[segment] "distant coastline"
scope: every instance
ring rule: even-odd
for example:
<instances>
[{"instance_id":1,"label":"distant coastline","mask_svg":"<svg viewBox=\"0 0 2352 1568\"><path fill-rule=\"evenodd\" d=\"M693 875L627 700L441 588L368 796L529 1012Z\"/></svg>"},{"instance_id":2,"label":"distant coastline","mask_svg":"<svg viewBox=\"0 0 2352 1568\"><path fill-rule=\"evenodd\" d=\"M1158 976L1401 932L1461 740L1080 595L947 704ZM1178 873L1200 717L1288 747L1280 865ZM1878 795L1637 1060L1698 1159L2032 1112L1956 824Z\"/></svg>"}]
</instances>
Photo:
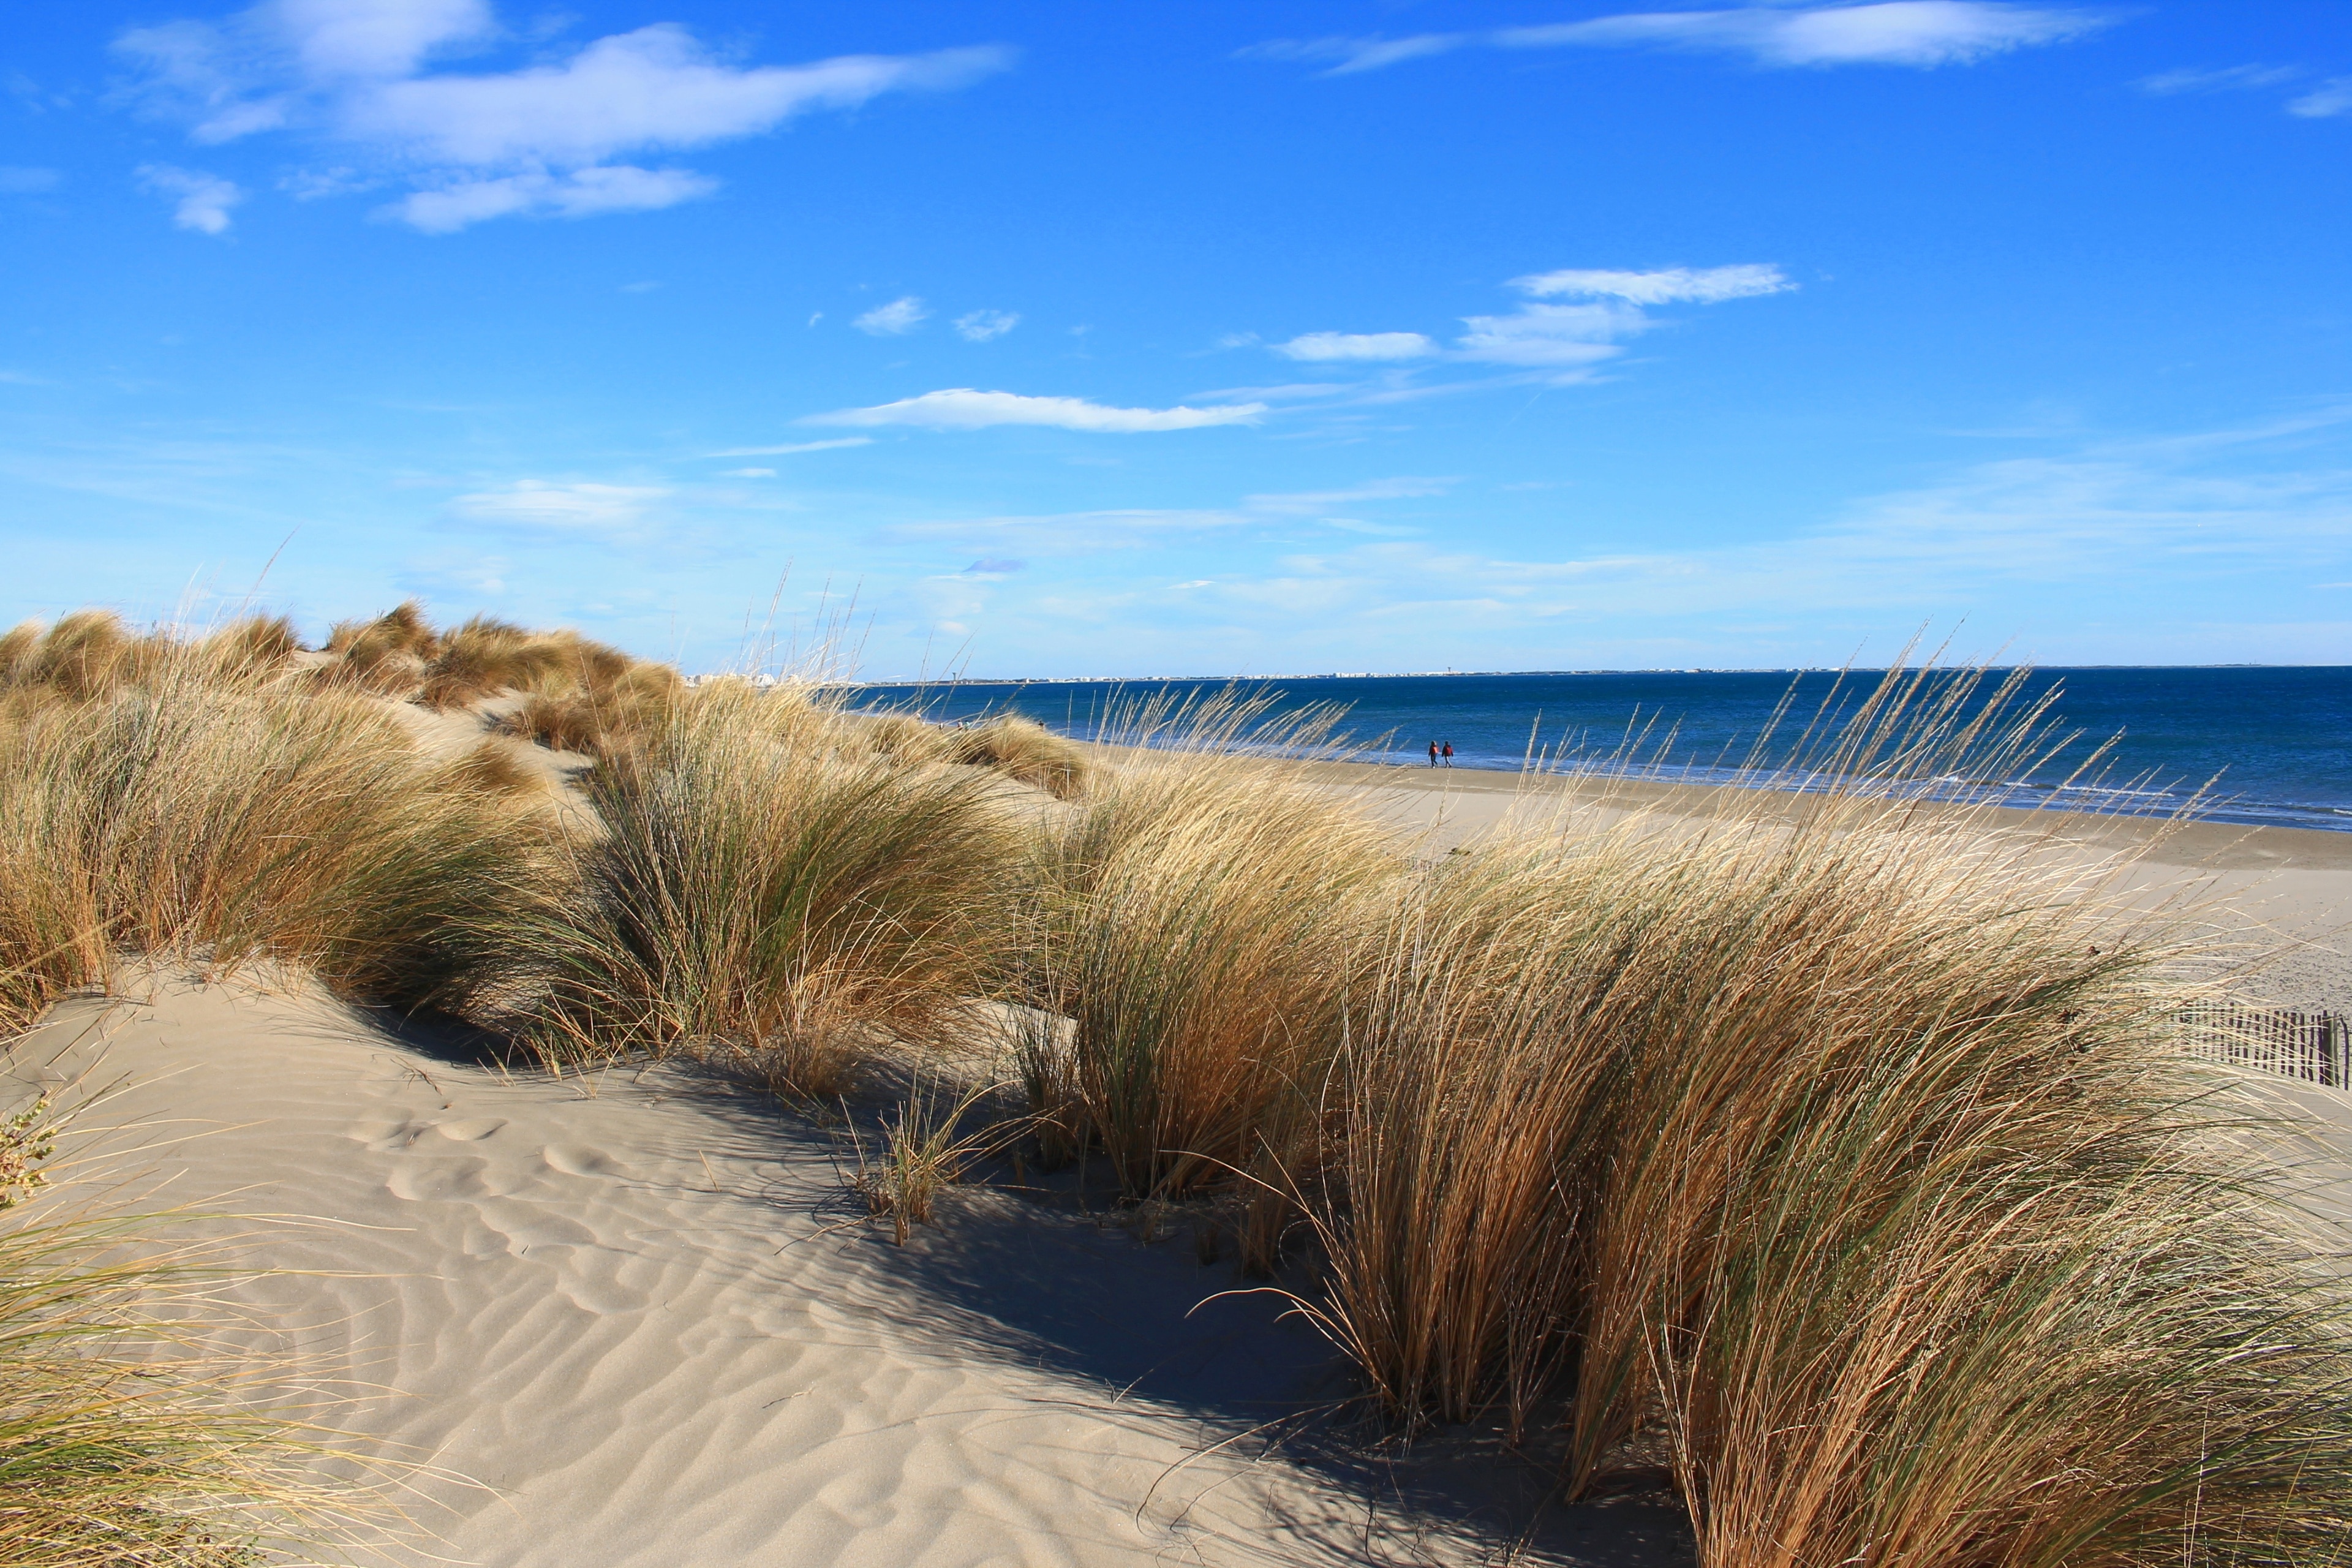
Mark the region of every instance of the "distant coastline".
<instances>
[{"instance_id":1,"label":"distant coastline","mask_svg":"<svg viewBox=\"0 0 2352 1568\"><path fill-rule=\"evenodd\" d=\"M1547 669L1449 669L1423 671L1330 671L1228 675L1190 675L975 677L837 681L823 684L845 689L924 687L1173 684L1253 684L1275 681L1351 679L1384 680L1490 678L1561 678L1588 676L1885 674L1888 667L1858 665L1840 667L1636 667ZM2352 664L2269 664L2233 662L2226 663L2143 665L2123 664L2012 664L1970 667L2002 673L2022 668L2053 674L2074 671L2242 669L2299 670L2352 670ZM709 679L720 672L692 679Z\"/></svg>"},{"instance_id":2,"label":"distant coastline","mask_svg":"<svg viewBox=\"0 0 2352 1568\"><path fill-rule=\"evenodd\" d=\"M952 723L1010 709L1081 740L1116 731L1119 709L1155 693L1243 689L1266 692L1275 713L1314 705L1341 706L1365 761L1425 766L1430 742L1451 742L1456 770L1507 774L1525 768L1743 787L1805 787L1785 754L1827 703L1843 709L1877 687L1885 668L1685 668L1550 670L984 680L966 677L908 682L841 682L837 688L855 703L909 706ZM2087 813L2164 816L2191 806L2217 821L2352 832L2352 665L1988 666L1981 673L1996 683L2021 674L2023 704L2050 700L2050 721L2076 742L2058 759L2026 774L1951 785ZM2089 777L2073 777L2074 765L2104 743L2111 750ZM1774 737L1759 767L1752 751L1768 730Z\"/></svg>"}]
</instances>

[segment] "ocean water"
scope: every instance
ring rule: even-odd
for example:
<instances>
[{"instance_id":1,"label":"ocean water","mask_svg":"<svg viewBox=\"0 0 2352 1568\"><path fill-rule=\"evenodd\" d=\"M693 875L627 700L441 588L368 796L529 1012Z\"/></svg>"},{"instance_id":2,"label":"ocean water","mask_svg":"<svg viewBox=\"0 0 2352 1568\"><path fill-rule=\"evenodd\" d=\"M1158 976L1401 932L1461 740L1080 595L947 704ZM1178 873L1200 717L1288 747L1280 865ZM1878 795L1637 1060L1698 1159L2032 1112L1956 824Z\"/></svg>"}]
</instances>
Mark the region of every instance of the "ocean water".
<instances>
[{"instance_id":1,"label":"ocean water","mask_svg":"<svg viewBox=\"0 0 2352 1568\"><path fill-rule=\"evenodd\" d=\"M2028 676L2029 698L2057 689L2051 718L2084 739L2026 777L1944 779L1930 793L1988 794L2013 804L2049 804L2071 810L2170 814L2201 788L2208 794L2202 815L2221 821L2352 831L2352 667L2049 668ZM1709 782L1744 782L1800 788L1819 784L1817 775L1736 771L1793 685L1791 713L1814 713L1839 678L1829 673L1668 671L1280 678L1240 684L1276 694L1276 712L1329 703L1349 710L1342 726L1372 760L1422 765L1430 740L1452 743L1457 767L1517 771L1534 752L1550 765ZM947 722L1012 710L1082 738L1097 734L1118 710L1158 693L1214 692L1229 683L1213 680L969 682L861 688L858 701L915 706ZM2095 743L2113 740L2110 760L2097 780L2066 787L2065 778ZM1847 674L1841 697L1850 706L1875 686L1875 672ZM1776 763L1802 725L1784 723Z\"/></svg>"}]
</instances>

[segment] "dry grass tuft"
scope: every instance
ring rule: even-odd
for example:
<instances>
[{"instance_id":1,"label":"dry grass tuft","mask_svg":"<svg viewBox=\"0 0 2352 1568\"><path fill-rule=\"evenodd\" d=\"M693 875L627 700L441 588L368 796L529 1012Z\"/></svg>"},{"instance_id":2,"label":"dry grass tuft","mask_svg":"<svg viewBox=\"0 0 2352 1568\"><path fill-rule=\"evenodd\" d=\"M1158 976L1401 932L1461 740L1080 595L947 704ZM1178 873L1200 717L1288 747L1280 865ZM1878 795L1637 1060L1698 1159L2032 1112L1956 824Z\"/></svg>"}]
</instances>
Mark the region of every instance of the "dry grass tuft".
<instances>
[{"instance_id":1,"label":"dry grass tuft","mask_svg":"<svg viewBox=\"0 0 2352 1568\"><path fill-rule=\"evenodd\" d=\"M864 1137L852 1129L850 1139L856 1167L848 1181L874 1217L889 1220L897 1244L905 1246L914 1225L931 1223L938 1194L961 1182L973 1163L996 1152L1019 1133L995 1123L967 1131L963 1127L975 1110L1004 1086L982 1083L954 1098L936 1080L927 1085L919 1072L911 1083L908 1097L884 1119L878 1150L869 1158Z\"/></svg>"},{"instance_id":2,"label":"dry grass tuft","mask_svg":"<svg viewBox=\"0 0 2352 1568\"><path fill-rule=\"evenodd\" d=\"M60 989L104 982L121 948L226 970L264 956L308 965L345 993L402 1005L471 1008L498 988L515 958L512 923L546 900L554 866L549 828L540 816L484 791L478 778L423 758L392 718L365 698L225 680L203 647L163 655L146 682L87 703L58 700L10 710L0 759L0 1012L21 1025Z\"/></svg>"},{"instance_id":3,"label":"dry grass tuft","mask_svg":"<svg viewBox=\"0 0 2352 1568\"><path fill-rule=\"evenodd\" d=\"M2015 763L2042 742L2037 714L2010 712L2013 686L1979 701L1971 678L1929 674L1891 681L1829 748L1840 773L1885 782L1790 811L1786 797L1717 795L1697 821L1569 822L1487 843L1426 873L1364 972L1332 1089L1340 1121L1317 1216L1333 1267L1325 1320L1398 1419L1462 1420L1497 1405L1522 1433L1552 1394L1566 1395L1572 1489L1643 1448L1667 1454L1710 1568L1894 1562L1944 1566L2305 1561L2352 1525L2351 1409L2341 1301L2300 1261L2257 1161L2217 1135L2197 1077L2170 1053L2158 948L2119 929L2087 879L2029 832L2000 836L1972 813L1917 809L1901 781Z\"/></svg>"},{"instance_id":4,"label":"dry grass tuft","mask_svg":"<svg viewBox=\"0 0 2352 1568\"><path fill-rule=\"evenodd\" d=\"M290 1362L229 1344L220 1331L247 1326L219 1293L230 1278L225 1242L158 1246L153 1237L187 1216L111 1213L87 1205L58 1212L59 1194L27 1211L21 1200L45 1189L58 1122L47 1098L9 1116L0 1135L0 1166L11 1172L14 1201L0 1220L0 1568L255 1568L309 1544L355 1544L387 1510L371 1480L322 1480L313 1472L322 1459L341 1461L362 1476L384 1468L335 1450L331 1436L310 1424L319 1401Z\"/></svg>"},{"instance_id":5,"label":"dry grass tuft","mask_svg":"<svg viewBox=\"0 0 2352 1568\"><path fill-rule=\"evenodd\" d=\"M1016 826L990 798L983 780L958 770L898 768L859 743L841 715L796 690L765 694L740 682L711 682L681 697L643 748L611 754L587 784L604 837L580 848L583 900L541 938L556 978L542 1037L557 1058L679 1050L746 1066L783 1094L831 1098L866 1047L880 1037L932 1045L951 1043L989 984L1020 858Z\"/></svg>"},{"instance_id":6,"label":"dry grass tuft","mask_svg":"<svg viewBox=\"0 0 2352 1568\"><path fill-rule=\"evenodd\" d=\"M142 637L131 633L112 611L87 610L68 614L46 629L32 622L17 626L0 646L0 688L13 691L37 692L76 700L96 699L150 672L170 643L161 637Z\"/></svg>"},{"instance_id":7,"label":"dry grass tuft","mask_svg":"<svg viewBox=\"0 0 2352 1568\"><path fill-rule=\"evenodd\" d=\"M420 688L427 663L439 651L440 640L417 601L409 599L373 621L345 621L331 627L325 651L335 658L318 670L318 679L324 683L383 695L407 698Z\"/></svg>"},{"instance_id":8,"label":"dry grass tuft","mask_svg":"<svg viewBox=\"0 0 2352 1568\"><path fill-rule=\"evenodd\" d=\"M1018 714L999 714L972 728L944 731L944 753L948 760L963 764L991 768L1022 783L1041 788L1062 799L1074 798L1083 791L1089 773L1083 750L1076 743Z\"/></svg>"},{"instance_id":9,"label":"dry grass tuft","mask_svg":"<svg viewBox=\"0 0 2352 1568\"><path fill-rule=\"evenodd\" d=\"M1402 847L1373 822L1237 748L1311 749L1321 744L1333 716L1318 712L1269 725L1263 703L1229 694L1182 708L1139 711L1121 736L1134 748L1118 769L1098 771L1083 808L1045 827L1035 1002L1073 1022L1066 1047L1042 1034L1025 1058L1034 1110L1049 1127L1077 1119L1075 1138L1102 1147L1129 1197L1167 1199L1232 1183L1239 1172L1267 1179L1313 1155L1321 1084L1344 1027L1343 1004L1365 909L1384 900L1405 864Z\"/></svg>"},{"instance_id":10,"label":"dry grass tuft","mask_svg":"<svg viewBox=\"0 0 2352 1568\"><path fill-rule=\"evenodd\" d=\"M484 698L513 691L548 698L609 694L637 665L626 654L569 631L540 633L478 616L445 637L425 668L416 701L437 710L467 706Z\"/></svg>"},{"instance_id":11,"label":"dry grass tuft","mask_svg":"<svg viewBox=\"0 0 2352 1568\"><path fill-rule=\"evenodd\" d=\"M505 731L554 749L597 756L641 748L667 728L671 710L687 689L674 670L665 666L639 663L615 676L599 688L531 694L500 722Z\"/></svg>"},{"instance_id":12,"label":"dry grass tuft","mask_svg":"<svg viewBox=\"0 0 2352 1568\"><path fill-rule=\"evenodd\" d=\"M224 677L269 678L288 669L303 647L292 624L287 617L253 616L242 618L217 628L203 640L204 654L215 670Z\"/></svg>"}]
</instances>

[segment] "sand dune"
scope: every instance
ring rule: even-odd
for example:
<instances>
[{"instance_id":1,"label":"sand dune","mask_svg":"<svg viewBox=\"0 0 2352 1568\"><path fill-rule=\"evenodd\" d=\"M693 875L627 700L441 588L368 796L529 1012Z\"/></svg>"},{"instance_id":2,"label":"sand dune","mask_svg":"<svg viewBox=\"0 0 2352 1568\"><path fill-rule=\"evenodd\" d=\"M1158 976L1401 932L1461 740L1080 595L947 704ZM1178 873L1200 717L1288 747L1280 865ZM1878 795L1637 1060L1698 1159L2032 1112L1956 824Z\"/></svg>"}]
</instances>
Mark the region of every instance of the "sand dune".
<instances>
[{"instance_id":1,"label":"sand dune","mask_svg":"<svg viewBox=\"0 0 2352 1568\"><path fill-rule=\"evenodd\" d=\"M1542 1489L1540 1477L1477 1456L1435 1466L1402 1501L1398 1478L1312 1447L1264 1457L1255 1441L1207 1451L1255 1426L1328 1399L1341 1384L1329 1348L1262 1294L1194 1305L1234 1282L1225 1268L1202 1268L1183 1237L1149 1247L1128 1229L1000 1193L966 1189L904 1250L861 1226L825 1233L848 1214L824 1133L725 1087L667 1068L588 1084L501 1072L402 1037L307 988L160 981L133 1001L68 1000L10 1058L16 1078L122 1083L83 1155L156 1175L165 1200L285 1217L248 1250L279 1271L239 1289L283 1329L282 1344L383 1389L335 1417L339 1424L481 1485L428 1484L415 1521L435 1535L389 1551L386 1560L569 1568L688 1568L699 1564L1102 1564L1398 1562L1478 1562ZM1682 1551L1671 1515L1625 1507L1573 1510L1546 1526L1551 1560L1674 1562Z\"/></svg>"}]
</instances>

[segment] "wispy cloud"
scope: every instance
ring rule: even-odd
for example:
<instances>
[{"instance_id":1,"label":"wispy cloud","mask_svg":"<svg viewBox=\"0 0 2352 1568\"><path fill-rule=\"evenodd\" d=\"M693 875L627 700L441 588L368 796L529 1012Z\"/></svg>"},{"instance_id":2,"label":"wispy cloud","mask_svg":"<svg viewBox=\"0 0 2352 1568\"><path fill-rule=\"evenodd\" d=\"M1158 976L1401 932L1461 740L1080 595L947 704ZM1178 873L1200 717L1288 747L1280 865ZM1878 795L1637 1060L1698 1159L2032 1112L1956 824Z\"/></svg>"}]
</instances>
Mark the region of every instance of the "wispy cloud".
<instances>
[{"instance_id":1,"label":"wispy cloud","mask_svg":"<svg viewBox=\"0 0 2352 1568\"><path fill-rule=\"evenodd\" d=\"M991 310L969 311L953 321L954 330L968 342L986 342L1007 334L1016 327L1021 320L1019 313Z\"/></svg>"},{"instance_id":2,"label":"wispy cloud","mask_svg":"<svg viewBox=\"0 0 2352 1568\"><path fill-rule=\"evenodd\" d=\"M2252 64L2213 68L2180 68L2144 78L2134 84L2142 90L2158 96L2199 95L2269 89L2306 79L2309 73L2300 67L2276 67ZM2285 112L2300 118L2327 118L2352 114L2352 75L2327 79L2311 89L2286 100Z\"/></svg>"},{"instance_id":3,"label":"wispy cloud","mask_svg":"<svg viewBox=\"0 0 2352 1568\"><path fill-rule=\"evenodd\" d=\"M1467 331L1457 342L1459 357L1488 363L1579 371L1621 353L1620 341L1648 330L1654 322L1635 306L1608 303L1569 305L1529 303L1510 315L1485 315L1464 318Z\"/></svg>"},{"instance_id":4,"label":"wispy cloud","mask_svg":"<svg viewBox=\"0 0 2352 1568\"><path fill-rule=\"evenodd\" d=\"M1322 362L1447 361L1511 367L1539 373L1555 383L1585 379L1593 366L1622 353L1622 342L1659 324L1643 307L1681 303L1712 304L1790 291L1798 286L1777 267L1766 264L1740 264L1706 268L1675 268L1650 270L1570 268L1517 278L1508 286L1530 298L1511 313L1463 317L1465 331L1447 350L1423 333L1406 331L1369 333L1310 332L1271 346L1274 352L1295 360ZM1401 384L1368 393L1362 388L1336 389L1389 400L1427 395L1432 389ZM1587 302L1552 303L1562 298Z\"/></svg>"},{"instance_id":5,"label":"wispy cloud","mask_svg":"<svg viewBox=\"0 0 2352 1568\"><path fill-rule=\"evenodd\" d=\"M173 221L177 226L213 236L220 236L231 226L230 209L244 201L246 193L233 182L211 174L164 164L145 164L136 172L143 188L174 202Z\"/></svg>"},{"instance_id":6,"label":"wispy cloud","mask_svg":"<svg viewBox=\"0 0 2352 1568\"><path fill-rule=\"evenodd\" d=\"M416 192L379 210L379 216L404 222L425 233L450 233L488 219L510 216L583 217L604 214L656 210L716 191L718 181L685 169L647 170L628 165L607 165L575 170L561 174L534 171L491 179L457 180L435 189Z\"/></svg>"},{"instance_id":7,"label":"wispy cloud","mask_svg":"<svg viewBox=\"0 0 2352 1568\"><path fill-rule=\"evenodd\" d=\"M2134 83L2143 92L2162 96L2259 89L2294 80L2305 73L2294 67L2273 67L2251 64L2214 68L2179 68L2142 78Z\"/></svg>"},{"instance_id":8,"label":"wispy cloud","mask_svg":"<svg viewBox=\"0 0 2352 1568\"><path fill-rule=\"evenodd\" d=\"M940 430L967 430L999 426L1031 426L1103 433L1143 433L1256 422L1267 406L1261 402L1213 407L1139 408L1110 406L1075 397L1023 395L1011 393L959 388L940 390L877 406L845 409L808 416L803 424L860 426L906 426Z\"/></svg>"},{"instance_id":9,"label":"wispy cloud","mask_svg":"<svg viewBox=\"0 0 2352 1568\"><path fill-rule=\"evenodd\" d=\"M859 436L788 444L727 448L703 455L712 458L782 456L871 445L874 437Z\"/></svg>"},{"instance_id":10,"label":"wispy cloud","mask_svg":"<svg viewBox=\"0 0 2352 1568\"><path fill-rule=\"evenodd\" d=\"M1298 362L1392 361L1427 357L1438 353L1437 345L1423 333L1407 331L1365 333L1319 331L1301 335L1272 347L1274 352Z\"/></svg>"},{"instance_id":11,"label":"wispy cloud","mask_svg":"<svg viewBox=\"0 0 2352 1568\"><path fill-rule=\"evenodd\" d=\"M1766 68L1869 64L1925 68L1973 63L2011 50L2079 38L2111 24L2112 15L2092 10L2005 4L1996 0L1880 0L1873 4L1796 5L1759 5L1728 9L1625 14L1577 22L1390 38L1377 36L1274 40L1241 51L1244 57L1326 64L1328 75L1353 74L1464 49L1522 50L1569 47L1641 47L1740 55Z\"/></svg>"},{"instance_id":12,"label":"wispy cloud","mask_svg":"<svg viewBox=\"0 0 2352 1568\"><path fill-rule=\"evenodd\" d=\"M2304 118L2327 118L2352 115L2352 76L2331 78L2314 91L2293 100L2286 105L2288 113Z\"/></svg>"},{"instance_id":13,"label":"wispy cloud","mask_svg":"<svg viewBox=\"0 0 2352 1568\"><path fill-rule=\"evenodd\" d=\"M569 55L504 71L462 72L435 68L437 61L488 47L503 34L487 0L268 0L217 24L185 19L123 31L114 47L140 73L134 96L149 110L184 121L196 142L215 144L270 131L299 131L342 144L417 188L386 214L436 233L503 216L576 217L665 206L711 193L717 182L691 170L616 161L762 134L811 111L854 108L885 93L955 89L1011 66L1011 51L988 46L903 56L846 56L798 66L741 66L711 52L684 27L667 22L595 39Z\"/></svg>"},{"instance_id":14,"label":"wispy cloud","mask_svg":"<svg viewBox=\"0 0 2352 1568\"><path fill-rule=\"evenodd\" d=\"M875 336L903 335L915 330L929 315L919 297L905 296L866 311L856 318L853 324L859 330Z\"/></svg>"},{"instance_id":15,"label":"wispy cloud","mask_svg":"<svg viewBox=\"0 0 2352 1568\"><path fill-rule=\"evenodd\" d=\"M643 522L649 506L670 494L667 489L586 482L561 483L524 479L501 488L459 495L447 503L449 511L458 518L510 528L566 532L607 533L633 530Z\"/></svg>"},{"instance_id":16,"label":"wispy cloud","mask_svg":"<svg viewBox=\"0 0 2352 1568\"><path fill-rule=\"evenodd\" d=\"M17 165L0 165L0 195L30 195L45 193L56 188L61 182L61 173L56 169Z\"/></svg>"},{"instance_id":17,"label":"wispy cloud","mask_svg":"<svg viewBox=\"0 0 2352 1568\"><path fill-rule=\"evenodd\" d=\"M2132 583L2142 604L2167 594L2192 602L2220 594L2232 579L2259 584L2282 573L2316 575L2352 549L2352 477L2339 470L2272 468L2277 443L2302 440L2315 426L2352 423L2352 412L2274 426L2093 445L2056 456L1982 462L1918 488L1861 499L1821 527L1778 540L1680 551L1601 549L1542 557L1392 541L1284 559L1284 573L1248 583L1229 578L1220 591L1267 605L1320 602L1332 619L1380 624L1444 607L1477 608L1486 627L1636 620L1656 623L1730 614L1766 617L1855 610L1882 620L2056 596L2071 609L2082 585Z\"/></svg>"},{"instance_id":18,"label":"wispy cloud","mask_svg":"<svg viewBox=\"0 0 2352 1568\"><path fill-rule=\"evenodd\" d=\"M885 542L937 542L982 551L1017 549L1033 555L1067 555L1169 543L1184 539L1250 529L1292 531L1304 524L1361 528L1355 520L1330 515L1341 508L1442 495L1455 482L1453 479L1408 476L1373 479L1338 490L1256 493L1223 507L1112 509L1058 514L940 520L892 525L880 531Z\"/></svg>"},{"instance_id":19,"label":"wispy cloud","mask_svg":"<svg viewBox=\"0 0 2352 1568\"><path fill-rule=\"evenodd\" d=\"M1797 287L1775 265L1742 264L1698 269L1677 268L1649 271L1599 269L1564 269L1512 279L1512 287L1537 297L1615 298L1638 305L1656 305L1678 302L1714 303L1791 290Z\"/></svg>"}]
</instances>

